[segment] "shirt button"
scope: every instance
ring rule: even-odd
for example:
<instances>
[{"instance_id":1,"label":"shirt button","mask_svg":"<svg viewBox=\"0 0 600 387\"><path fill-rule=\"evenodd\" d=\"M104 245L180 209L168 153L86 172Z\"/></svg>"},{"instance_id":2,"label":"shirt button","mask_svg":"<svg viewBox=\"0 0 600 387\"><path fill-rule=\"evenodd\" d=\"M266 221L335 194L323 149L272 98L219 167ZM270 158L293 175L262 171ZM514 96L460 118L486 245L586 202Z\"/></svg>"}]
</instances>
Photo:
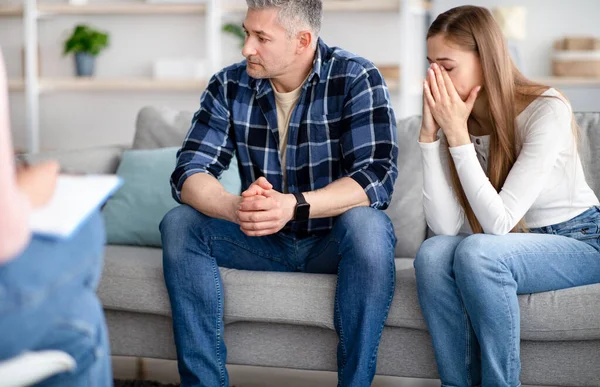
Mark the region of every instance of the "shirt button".
<instances>
[{"instance_id":1,"label":"shirt button","mask_svg":"<svg viewBox=\"0 0 600 387\"><path fill-rule=\"evenodd\" d=\"M481 140L479 139L480 138L476 139L476 144L480 145L481 144Z\"/></svg>"}]
</instances>

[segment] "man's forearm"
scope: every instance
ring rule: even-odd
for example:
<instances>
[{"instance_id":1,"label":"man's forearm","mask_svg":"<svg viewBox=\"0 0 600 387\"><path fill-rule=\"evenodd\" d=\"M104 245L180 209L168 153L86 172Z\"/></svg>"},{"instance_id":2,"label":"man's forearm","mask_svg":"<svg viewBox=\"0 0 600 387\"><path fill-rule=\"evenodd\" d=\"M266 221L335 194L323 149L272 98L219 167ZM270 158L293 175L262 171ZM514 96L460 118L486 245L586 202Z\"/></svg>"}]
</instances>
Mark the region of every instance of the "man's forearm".
<instances>
[{"instance_id":1,"label":"man's forearm","mask_svg":"<svg viewBox=\"0 0 600 387\"><path fill-rule=\"evenodd\" d=\"M227 192L221 183L211 175L206 173L196 173L185 180L181 192L181 201L206 215L215 218L224 219L238 224L236 212L242 197Z\"/></svg>"},{"instance_id":2,"label":"man's forearm","mask_svg":"<svg viewBox=\"0 0 600 387\"><path fill-rule=\"evenodd\" d=\"M348 177L344 177L334 182L319 190L303 193L307 201L310 205L310 218L321 218L338 216L355 207L364 206L369 206L370 202L367 195L362 187L353 179Z\"/></svg>"}]
</instances>

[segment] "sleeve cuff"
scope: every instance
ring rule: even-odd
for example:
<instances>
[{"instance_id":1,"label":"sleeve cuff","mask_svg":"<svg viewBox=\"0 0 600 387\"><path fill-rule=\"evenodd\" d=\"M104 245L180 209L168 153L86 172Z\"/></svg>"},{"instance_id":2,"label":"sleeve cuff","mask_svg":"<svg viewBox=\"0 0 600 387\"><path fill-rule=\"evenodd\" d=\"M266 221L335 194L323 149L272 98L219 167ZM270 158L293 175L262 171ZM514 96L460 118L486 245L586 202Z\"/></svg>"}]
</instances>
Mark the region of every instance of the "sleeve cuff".
<instances>
[{"instance_id":1,"label":"sleeve cuff","mask_svg":"<svg viewBox=\"0 0 600 387\"><path fill-rule=\"evenodd\" d=\"M467 144L455 147L448 147L449 151L452 157L455 161L468 159L473 157L477 162L477 156L473 142L469 144Z\"/></svg>"},{"instance_id":2,"label":"sleeve cuff","mask_svg":"<svg viewBox=\"0 0 600 387\"><path fill-rule=\"evenodd\" d=\"M379 185L378 180L373 180L371 175L365 168L360 170L356 171L346 177L351 178L357 182L363 189L367 195L370 202L370 206L374 208L379 208L386 205L383 201L379 198L377 192L377 185Z\"/></svg>"},{"instance_id":3,"label":"sleeve cuff","mask_svg":"<svg viewBox=\"0 0 600 387\"><path fill-rule=\"evenodd\" d=\"M437 149L441 146L440 145L441 142L439 138L433 142L424 142L416 141L418 142L421 149Z\"/></svg>"}]
</instances>

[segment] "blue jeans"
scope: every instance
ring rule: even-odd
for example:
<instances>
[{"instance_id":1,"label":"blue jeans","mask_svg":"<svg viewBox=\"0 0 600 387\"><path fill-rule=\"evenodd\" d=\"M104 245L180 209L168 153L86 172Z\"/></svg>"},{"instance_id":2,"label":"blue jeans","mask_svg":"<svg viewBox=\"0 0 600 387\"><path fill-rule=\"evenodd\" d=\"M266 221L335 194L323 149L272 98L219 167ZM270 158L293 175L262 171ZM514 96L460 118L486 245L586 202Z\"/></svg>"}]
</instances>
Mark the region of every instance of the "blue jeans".
<instances>
[{"instance_id":1,"label":"blue jeans","mask_svg":"<svg viewBox=\"0 0 600 387\"><path fill-rule=\"evenodd\" d=\"M101 272L105 234L101 215L95 212L73 237L67 240L52 240L35 236L21 255L6 264L0 266L0 360L6 360L26 351L59 350L69 353L78 364L75 370L57 375L42 382L40 386L109 386L113 384L108 340L103 311L95 292Z\"/></svg>"},{"instance_id":2,"label":"blue jeans","mask_svg":"<svg viewBox=\"0 0 600 387\"><path fill-rule=\"evenodd\" d=\"M594 207L569 221L547 227L531 229L529 233L516 233L500 236L482 234L451 236L436 236L425 241L421 246L414 262L419 300L423 314L431 335L438 369L443 386L520 386L520 313L517 295L557 290L600 282L600 207Z\"/></svg>"},{"instance_id":3,"label":"blue jeans","mask_svg":"<svg viewBox=\"0 0 600 387\"><path fill-rule=\"evenodd\" d=\"M179 370L182 386L228 386L223 316L223 286L218 266L246 270L338 274L334 311L335 317L334 324L339 337L337 354L339 386L369 386L375 374L378 345L391 302L395 284L395 269L394 256L395 236L391 222L384 212L366 207L355 208L338 217L331 232L325 237L312 236L301 238L283 232L263 237L250 237L245 235L235 223L208 217L183 204L167 213L160 226L163 244L164 275L171 304Z\"/></svg>"}]
</instances>

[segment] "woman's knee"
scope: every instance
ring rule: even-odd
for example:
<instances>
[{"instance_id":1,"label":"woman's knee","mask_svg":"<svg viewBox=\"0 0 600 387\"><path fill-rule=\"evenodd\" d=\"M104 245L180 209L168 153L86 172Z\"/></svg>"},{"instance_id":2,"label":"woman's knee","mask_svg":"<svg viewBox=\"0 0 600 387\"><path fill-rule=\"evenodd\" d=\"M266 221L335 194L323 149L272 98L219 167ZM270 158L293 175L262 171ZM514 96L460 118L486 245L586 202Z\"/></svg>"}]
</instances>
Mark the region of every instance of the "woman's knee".
<instances>
[{"instance_id":1,"label":"woman's knee","mask_svg":"<svg viewBox=\"0 0 600 387\"><path fill-rule=\"evenodd\" d=\"M475 281L477 278L481 278L485 272L493 271L497 271L502 262L503 252L502 236L483 234L475 234L468 237L460 243L456 250L454 257L454 263L453 267L457 280L463 279L471 281Z\"/></svg>"},{"instance_id":2,"label":"woman's knee","mask_svg":"<svg viewBox=\"0 0 600 387\"><path fill-rule=\"evenodd\" d=\"M424 241L421 245L416 255L414 262L415 270L417 277L429 277L452 272L455 249L465 237L457 236L435 236Z\"/></svg>"}]
</instances>

